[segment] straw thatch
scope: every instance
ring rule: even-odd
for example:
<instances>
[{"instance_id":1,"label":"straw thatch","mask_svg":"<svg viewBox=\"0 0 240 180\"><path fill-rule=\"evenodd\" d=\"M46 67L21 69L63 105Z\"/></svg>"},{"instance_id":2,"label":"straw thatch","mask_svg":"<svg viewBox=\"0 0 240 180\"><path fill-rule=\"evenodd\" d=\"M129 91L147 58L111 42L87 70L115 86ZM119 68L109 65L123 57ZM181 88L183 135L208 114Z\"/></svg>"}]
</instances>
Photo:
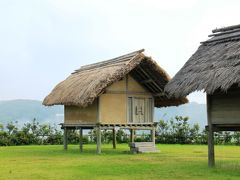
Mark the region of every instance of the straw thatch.
<instances>
[{"instance_id":1,"label":"straw thatch","mask_svg":"<svg viewBox=\"0 0 240 180\"><path fill-rule=\"evenodd\" d=\"M158 107L174 105L179 105L187 102L187 98L183 98L177 99L173 98L169 99L167 94L163 92L165 86L170 79L169 75L150 58L141 53L145 50L140 50L135 52L122 56L106 61L81 67L73 73L65 80L58 84L48 96L44 99L43 104L48 106L55 105L74 105L82 107L86 107L94 102L93 101L103 93L107 87L116 82L124 78L127 74L131 74L134 78L149 90L155 97L155 106Z\"/></svg>"},{"instance_id":2,"label":"straw thatch","mask_svg":"<svg viewBox=\"0 0 240 180\"><path fill-rule=\"evenodd\" d=\"M213 34L209 35L210 39L202 43L198 49L175 76L167 85L164 90L169 93L173 97L179 98L180 97L186 96L192 92L197 91L203 90L209 94L213 94L216 90L226 92L230 87L235 86L240 86L240 25L239 25L213 30Z\"/></svg>"}]
</instances>

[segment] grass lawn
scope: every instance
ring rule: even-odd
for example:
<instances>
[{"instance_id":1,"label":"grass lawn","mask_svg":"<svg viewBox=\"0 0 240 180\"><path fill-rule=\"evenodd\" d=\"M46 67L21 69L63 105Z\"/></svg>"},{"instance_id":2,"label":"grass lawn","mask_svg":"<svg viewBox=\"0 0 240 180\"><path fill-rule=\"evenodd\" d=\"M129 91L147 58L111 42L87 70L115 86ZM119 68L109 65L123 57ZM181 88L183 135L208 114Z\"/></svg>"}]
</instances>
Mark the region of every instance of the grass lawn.
<instances>
[{"instance_id":1,"label":"grass lawn","mask_svg":"<svg viewBox=\"0 0 240 180\"><path fill-rule=\"evenodd\" d=\"M133 155L128 153L129 148L126 143L117 146L117 150L113 150L110 145L103 145L101 155L95 154L95 145L84 145L84 153L79 153L78 145L70 145L67 152L63 151L63 146L56 145L52 146L28 146L6 147L0 147L0 179L240 179L240 147L236 146L216 146L216 167L212 169L207 168L207 146L199 145L157 145L162 153L152 154L137 154Z\"/></svg>"}]
</instances>

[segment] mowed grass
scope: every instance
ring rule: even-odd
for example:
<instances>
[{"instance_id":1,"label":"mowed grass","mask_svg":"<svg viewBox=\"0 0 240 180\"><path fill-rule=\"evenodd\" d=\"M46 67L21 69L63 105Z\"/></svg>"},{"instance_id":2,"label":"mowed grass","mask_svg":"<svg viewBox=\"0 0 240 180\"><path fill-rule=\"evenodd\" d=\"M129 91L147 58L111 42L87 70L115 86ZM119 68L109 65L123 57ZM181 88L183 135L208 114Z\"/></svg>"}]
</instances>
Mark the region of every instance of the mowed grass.
<instances>
[{"instance_id":1,"label":"mowed grass","mask_svg":"<svg viewBox=\"0 0 240 180\"><path fill-rule=\"evenodd\" d=\"M103 145L101 156L95 153L96 145L84 145L84 152L80 154L78 145L70 145L68 151L64 151L62 146L57 145L49 146L28 146L6 147L0 147L0 179L89 179L174 179L240 179L240 146L216 146L216 168L209 169L207 165L207 146L203 145L156 145L162 152L155 154L128 154L129 149L127 144L122 144L117 146L116 150L112 149L111 145Z\"/></svg>"}]
</instances>

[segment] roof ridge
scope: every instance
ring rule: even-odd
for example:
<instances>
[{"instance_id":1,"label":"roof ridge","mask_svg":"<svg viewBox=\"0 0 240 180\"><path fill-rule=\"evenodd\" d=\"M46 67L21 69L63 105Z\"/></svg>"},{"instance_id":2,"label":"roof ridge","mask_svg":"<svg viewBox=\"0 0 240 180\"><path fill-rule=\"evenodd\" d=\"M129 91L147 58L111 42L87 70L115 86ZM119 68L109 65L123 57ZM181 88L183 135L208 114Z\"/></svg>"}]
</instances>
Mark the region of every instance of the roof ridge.
<instances>
[{"instance_id":1,"label":"roof ridge","mask_svg":"<svg viewBox=\"0 0 240 180\"><path fill-rule=\"evenodd\" d=\"M216 44L217 43L221 43L235 40L239 40L240 36L240 24L238 25L234 25L221 28L217 28L213 30L212 31L213 34L208 35L208 37L212 37L206 41L200 42L200 44L204 44L204 45L208 44L212 44L212 43Z\"/></svg>"},{"instance_id":2,"label":"roof ridge","mask_svg":"<svg viewBox=\"0 0 240 180\"><path fill-rule=\"evenodd\" d=\"M128 58L132 56L134 57L135 56L143 52L144 50L145 49L141 49L136 51L123 55L107 60L91 64L85 65L86 66L81 66L81 68L76 70L75 70L74 74L75 73L85 70L94 69L94 68L104 66L109 64L110 63L118 63L130 60Z\"/></svg>"},{"instance_id":3,"label":"roof ridge","mask_svg":"<svg viewBox=\"0 0 240 180\"><path fill-rule=\"evenodd\" d=\"M220 90L225 93L229 89L235 85L240 87L240 79L238 74L240 66L239 58L240 58L239 52L240 48L240 25L236 25L212 31L217 35L204 42L199 46L197 50L188 60L184 65L177 73L174 77L165 87L165 91L170 94L170 97L178 98L189 94L195 91L199 91L203 90L208 94L212 94L216 91Z\"/></svg>"},{"instance_id":4,"label":"roof ridge","mask_svg":"<svg viewBox=\"0 0 240 180\"><path fill-rule=\"evenodd\" d=\"M240 28L240 24L236 25L234 25L220 28L215 28L217 29L212 30L212 33L222 32L226 32L227 31L236 29Z\"/></svg>"},{"instance_id":5,"label":"roof ridge","mask_svg":"<svg viewBox=\"0 0 240 180\"><path fill-rule=\"evenodd\" d=\"M240 34L236 34L238 35L234 35L230 36L217 39L212 39L214 40L210 39L206 41L200 42L200 44L207 44L216 43L220 43L229 41L238 40L240 39Z\"/></svg>"},{"instance_id":6,"label":"roof ridge","mask_svg":"<svg viewBox=\"0 0 240 180\"><path fill-rule=\"evenodd\" d=\"M95 70L97 68L100 70L104 68L107 68L121 65L123 63L119 62L115 62L117 63L110 64L104 65L106 66L95 67L87 69L82 69L84 70L80 69L75 71L71 74L75 74L83 72L88 71L90 72Z\"/></svg>"},{"instance_id":7,"label":"roof ridge","mask_svg":"<svg viewBox=\"0 0 240 180\"><path fill-rule=\"evenodd\" d=\"M239 32L240 30L240 28L236 28L238 29L235 29L223 32L215 33L208 35L208 37L215 37L224 35L231 34L237 32Z\"/></svg>"}]
</instances>

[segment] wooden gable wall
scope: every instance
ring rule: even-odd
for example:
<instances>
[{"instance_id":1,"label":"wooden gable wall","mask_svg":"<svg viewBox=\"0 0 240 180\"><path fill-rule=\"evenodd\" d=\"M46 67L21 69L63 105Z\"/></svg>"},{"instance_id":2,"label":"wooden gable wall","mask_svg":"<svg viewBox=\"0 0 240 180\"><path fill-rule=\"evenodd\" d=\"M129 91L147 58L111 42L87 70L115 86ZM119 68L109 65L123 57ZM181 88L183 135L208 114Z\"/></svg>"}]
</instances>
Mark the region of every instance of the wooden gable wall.
<instances>
[{"instance_id":1,"label":"wooden gable wall","mask_svg":"<svg viewBox=\"0 0 240 180\"><path fill-rule=\"evenodd\" d=\"M65 106L64 111L65 115L64 116L64 123L69 124L94 124L98 123L105 124L124 124L137 122L142 123L152 122L153 116L153 99L152 95L130 76L129 75L117 82L116 82L108 87L102 95L96 100L95 100L93 104L85 108L74 106ZM130 111L135 111L133 104L137 109L139 105L145 107L137 111L146 111L143 116L133 117L129 116ZM129 104L129 99L136 100ZM142 112L138 112L141 114Z\"/></svg>"},{"instance_id":2,"label":"wooden gable wall","mask_svg":"<svg viewBox=\"0 0 240 180\"><path fill-rule=\"evenodd\" d=\"M211 99L210 103L211 111L210 113L212 121L212 124L240 124L240 88L233 88L235 89L230 89L226 92L228 93L213 93L215 94L211 95Z\"/></svg>"}]
</instances>

